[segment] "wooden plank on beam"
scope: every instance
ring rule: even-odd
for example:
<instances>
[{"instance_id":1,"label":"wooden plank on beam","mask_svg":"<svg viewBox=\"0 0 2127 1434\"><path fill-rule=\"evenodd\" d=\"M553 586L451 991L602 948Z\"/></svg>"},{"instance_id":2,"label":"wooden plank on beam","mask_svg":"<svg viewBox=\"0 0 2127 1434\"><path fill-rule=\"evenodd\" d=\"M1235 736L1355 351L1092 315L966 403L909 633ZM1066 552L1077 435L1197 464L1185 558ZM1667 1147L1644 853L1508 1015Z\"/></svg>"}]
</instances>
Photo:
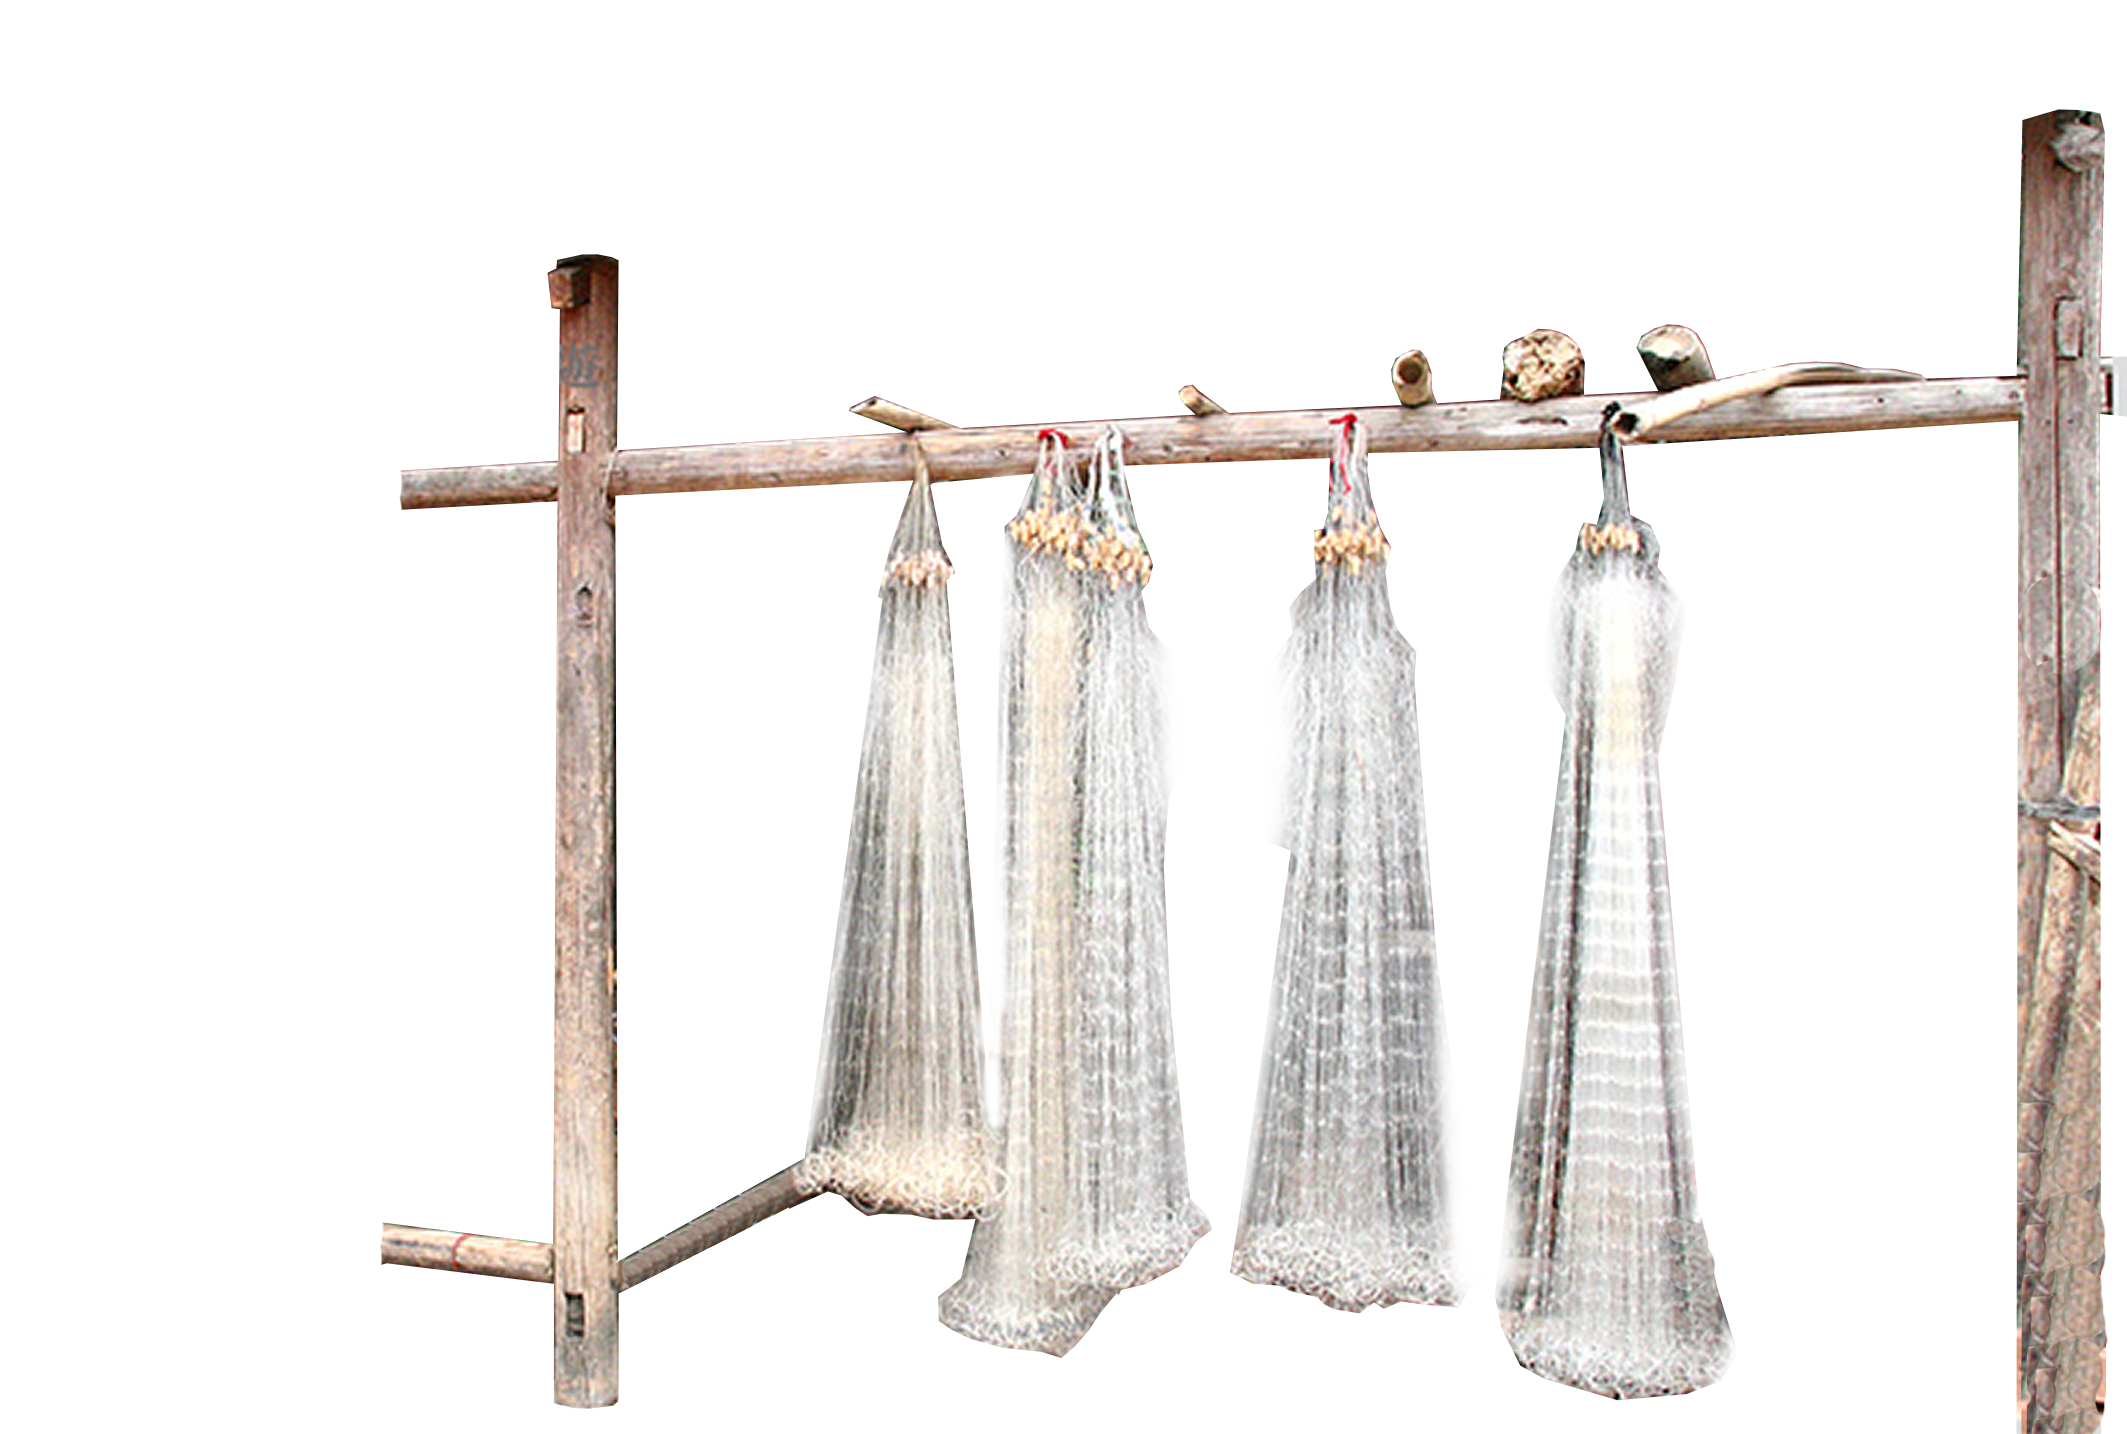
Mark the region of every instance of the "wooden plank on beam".
<instances>
[{"instance_id":1,"label":"wooden plank on beam","mask_svg":"<svg viewBox=\"0 0 2127 1434\"><path fill-rule=\"evenodd\" d=\"M1602 411L1609 402L1634 403L1657 396L1643 392L1555 399L1536 403L1494 400L1463 403L1170 416L1119 420L1132 467L1162 464L1326 458L1329 420L1356 411L1367 426L1371 452L1472 451L1593 448ZM2015 421L2023 410L2023 379L1999 377L1781 390L1680 419L1660 431L1659 442L1683 442ZM848 436L633 450L618 455L611 492L621 495L912 480L912 449L899 435ZM1053 428L1090 445L1109 424L1104 420L944 430L924 434L923 451L935 482L1030 473L1043 429ZM402 471L401 507L420 508L554 501L557 467L549 462Z\"/></svg>"},{"instance_id":2,"label":"wooden plank on beam","mask_svg":"<svg viewBox=\"0 0 2127 1434\"><path fill-rule=\"evenodd\" d=\"M556 272L581 274L558 292L582 301L561 304L558 449L554 1176L555 1401L575 1408L610 1405L618 1398L616 935L617 910L615 526L608 477L617 443L618 280L615 260L589 254L560 262Z\"/></svg>"},{"instance_id":3,"label":"wooden plank on beam","mask_svg":"<svg viewBox=\"0 0 2127 1434\"><path fill-rule=\"evenodd\" d=\"M552 1282L552 1247L544 1243L386 1223L382 1227L381 1263L476 1274L546 1283Z\"/></svg>"}]
</instances>

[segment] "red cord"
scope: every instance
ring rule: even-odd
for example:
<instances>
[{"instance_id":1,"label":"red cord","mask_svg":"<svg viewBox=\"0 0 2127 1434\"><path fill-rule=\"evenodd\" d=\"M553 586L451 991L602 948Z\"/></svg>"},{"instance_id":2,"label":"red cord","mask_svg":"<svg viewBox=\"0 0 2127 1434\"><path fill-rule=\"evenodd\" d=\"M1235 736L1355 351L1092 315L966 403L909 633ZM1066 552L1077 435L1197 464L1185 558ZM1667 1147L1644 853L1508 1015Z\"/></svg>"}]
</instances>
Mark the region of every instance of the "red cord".
<instances>
[{"instance_id":1,"label":"red cord","mask_svg":"<svg viewBox=\"0 0 2127 1434\"><path fill-rule=\"evenodd\" d=\"M465 1272L459 1262L459 1249L465 1240L472 1237L470 1233L460 1233L454 1241L450 1253L450 1268L454 1271Z\"/></svg>"},{"instance_id":2,"label":"red cord","mask_svg":"<svg viewBox=\"0 0 2127 1434\"><path fill-rule=\"evenodd\" d=\"M1043 440L1053 438L1066 448L1070 446L1070 441L1067 435L1061 431L1053 428L1044 428L1038 432L1038 439Z\"/></svg>"},{"instance_id":3,"label":"red cord","mask_svg":"<svg viewBox=\"0 0 2127 1434\"><path fill-rule=\"evenodd\" d=\"M1341 453L1332 448L1333 477L1342 490L1348 493L1352 491L1349 469L1351 454L1351 446L1355 440L1355 431L1359 421L1355 411L1329 420L1331 427L1341 427L1344 445Z\"/></svg>"}]
</instances>

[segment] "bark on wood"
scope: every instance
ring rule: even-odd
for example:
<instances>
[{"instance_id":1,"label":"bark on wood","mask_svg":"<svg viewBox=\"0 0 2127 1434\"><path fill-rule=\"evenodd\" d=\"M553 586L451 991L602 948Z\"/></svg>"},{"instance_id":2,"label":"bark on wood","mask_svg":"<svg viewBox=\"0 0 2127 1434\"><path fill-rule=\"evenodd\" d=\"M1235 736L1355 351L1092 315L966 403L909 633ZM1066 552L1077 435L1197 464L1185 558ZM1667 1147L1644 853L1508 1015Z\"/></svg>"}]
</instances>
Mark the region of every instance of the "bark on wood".
<instances>
[{"instance_id":1,"label":"bark on wood","mask_svg":"<svg viewBox=\"0 0 2127 1434\"><path fill-rule=\"evenodd\" d=\"M2101 883L2101 846L2098 839L2067 827L2056 821L2049 825L2047 836L2048 846L2055 853L2069 860L2092 883Z\"/></svg>"},{"instance_id":2,"label":"bark on wood","mask_svg":"<svg viewBox=\"0 0 2127 1434\"><path fill-rule=\"evenodd\" d=\"M1413 349L1400 355L1393 361L1391 371L1392 384L1400 406L1414 408L1433 403L1435 399L1432 366L1422 350Z\"/></svg>"},{"instance_id":3,"label":"bark on wood","mask_svg":"<svg viewBox=\"0 0 2127 1434\"><path fill-rule=\"evenodd\" d=\"M1619 433L1629 438L1641 438L1682 418L1740 400L1794 387L1827 384L1909 383L1921 380L1921 376L1904 370L1870 369L1840 363L1796 363L1774 367L1698 384L1624 406L1615 421Z\"/></svg>"},{"instance_id":4,"label":"bark on wood","mask_svg":"<svg viewBox=\"0 0 2127 1434\"><path fill-rule=\"evenodd\" d=\"M1507 345L1503 351L1503 370L1499 397L1524 402L1535 402L1558 397L1582 395L1585 391L1585 365L1580 348L1570 336L1555 330L1537 329Z\"/></svg>"},{"instance_id":5,"label":"bark on wood","mask_svg":"<svg viewBox=\"0 0 2127 1434\"><path fill-rule=\"evenodd\" d=\"M552 1282L552 1248L543 1243L387 1223L382 1226L381 1263L486 1275L545 1283Z\"/></svg>"},{"instance_id":6,"label":"bark on wood","mask_svg":"<svg viewBox=\"0 0 2127 1434\"><path fill-rule=\"evenodd\" d=\"M851 412L903 431L921 431L953 429L956 425L878 396L873 396L851 406Z\"/></svg>"},{"instance_id":7,"label":"bark on wood","mask_svg":"<svg viewBox=\"0 0 2127 1434\"><path fill-rule=\"evenodd\" d=\"M1716 376L1701 336L1684 325L1664 324L1648 331L1638 339L1637 350L1657 390L1664 392L1710 381Z\"/></svg>"},{"instance_id":8,"label":"bark on wood","mask_svg":"<svg viewBox=\"0 0 2127 1434\"><path fill-rule=\"evenodd\" d=\"M2019 1039L2019 1307L2027 1424L2035 1430L2084 1430L2096 1428L2096 1391L2102 1376L2102 1312L2097 1296L2104 1230L2098 1200L2101 1159L2098 1114L2101 900L2091 822L2057 821L2048 824L2049 859L2044 881L2039 939ZM2063 778L2063 794L2080 805L2097 805L2099 701L2095 669L2080 702ZM2087 852L2093 869L2080 865Z\"/></svg>"},{"instance_id":9,"label":"bark on wood","mask_svg":"<svg viewBox=\"0 0 2127 1434\"><path fill-rule=\"evenodd\" d=\"M1596 447L1600 414L1608 402L1635 403L1658 395L1637 393L1561 399L1537 408L1511 401L1234 413L1214 424L1174 415L1120 420L1133 468L1161 464L1327 458L1329 420L1356 411L1368 428L1370 452L1480 451ZM1866 386L1796 388L1736 402L1675 421L1661 431L1659 441L1680 442L2014 421L2023 412L2021 378L1943 379ZM907 440L885 434L644 449L620 453L611 487L616 496L864 482L909 482L913 475ZM1052 427L1079 443L1095 442L1110 420L949 429L923 439L934 482L1031 473L1041 430ZM555 466L551 461L403 471L401 502L408 509L555 500Z\"/></svg>"},{"instance_id":10,"label":"bark on wood","mask_svg":"<svg viewBox=\"0 0 2127 1434\"><path fill-rule=\"evenodd\" d=\"M1210 398L1194 385L1184 385L1178 392L1179 399L1191 414L1200 417L1207 417L1228 412L1225 408Z\"/></svg>"},{"instance_id":11,"label":"bark on wood","mask_svg":"<svg viewBox=\"0 0 2127 1434\"><path fill-rule=\"evenodd\" d=\"M797 1167L792 1165L628 1256L621 1264L621 1287L627 1290L775 1214L811 1199L819 1190L803 1191L797 1181Z\"/></svg>"},{"instance_id":12,"label":"bark on wood","mask_svg":"<svg viewBox=\"0 0 2127 1434\"><path fill-rule=\"evenodd\" d=\"M2017 357L2026 382L2020 435L2019 698L2021 724L2019 798L2026 805L2094 801L2098 749L2098 417L2105 405L2106 373L2098 355L2103 163L2102 124L2095 115L2061 110L2024 123ZM2097 1427L2104 1330L2098 1280L2103 1251L2098 1197L2098 887L2068 859L2052 851L2049 821L2027 815L2020 820L2018 867L2019 1146L2018 1310L2020 1335L2019 1394L2028 1431L2084 1431ZM2088 834L2073 821L2060 823L2071 833Z\"/></svg>"},{"instance_id":13,"label":"bark on wood","mask_svg":"<svg viewBox=\"0 0 2127 1434\"><path fill-rule=\"evenodd\" d=\"M2024 127L2022 238L2020 253L2018 360L2027 382L2027 410L2020 439L2022 523L2020 696L2025 737L2020 794L2041 799L2059 778L2063 691L2095 650L2096 597L2095 524L2097 433L2090 409L2103 407L2105 375L2095 369L2102 234L2102 125L2096 116L2066 110L2028 120ZM2027 954L2035 941L2040 876L2045 860L2042 832L2026 823L2020 845L2020 947Z\"/></svg>"},{"instance_id":14,"label":"bark on wood","mask_svg":"<svg viewBox=\"0 0 2127 1434\"><path fill-rule=\"evenodd\" d=\"M607 471L617 443L618 264L600 255L564 261L590 275L587 301L561 311L558 478L554 1152L555 1400L578 1407L609 1405L618 1398L616 935L617 906L616 791L615 526Z\"/></svg>"}]
</instances>

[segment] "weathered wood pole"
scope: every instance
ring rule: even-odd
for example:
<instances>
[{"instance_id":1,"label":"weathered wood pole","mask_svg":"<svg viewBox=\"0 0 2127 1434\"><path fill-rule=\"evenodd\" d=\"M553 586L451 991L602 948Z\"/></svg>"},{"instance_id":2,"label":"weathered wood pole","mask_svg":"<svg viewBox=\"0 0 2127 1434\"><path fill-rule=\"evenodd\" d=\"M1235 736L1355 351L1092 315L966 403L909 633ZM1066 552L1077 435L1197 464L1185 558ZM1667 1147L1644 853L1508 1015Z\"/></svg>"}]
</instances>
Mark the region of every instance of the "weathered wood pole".
<instances>
[{"instance_id":1,"label":"weathered wood pole","mask_svg":"<svg viewBox=\"0 0 2127 1434\"><path fill-rule=\"evenodd\" d=\"M608 476L617 441L618 276L616 260L586 254L562 261L549 276L551 300L560 313L557 611L555 1053L553 1266L556 1403L572 1407L611 1405L618 1398L617 1069L615 1008L617 907L615 526Z\"/></svg>"},{"instance_id":2,"label":"weathered wood pole","mask_svg":"<svg viewBox=\"0 0 2127 1434\"><path fill-rule=\"evenodd\" d=\"M2099 627L2098 419L2104 404L2099 322L2104 130L2097 114L2058 110L2023 124L2018 357L2026 382L2020 433L2019 695L2021 720L2018 871L2018 1241L2019 1399L2026 1431L2084 1431L2098 1428L2104 1337L2099 1278L2104 1246L2098 1204L2098 947L2073 935L2094 925L2096 895L2087 877L2048 870L2069 861L2050 852L2047 836L2057 822L2070 834L2094 833Z\"/></svg>"}]
</instances>

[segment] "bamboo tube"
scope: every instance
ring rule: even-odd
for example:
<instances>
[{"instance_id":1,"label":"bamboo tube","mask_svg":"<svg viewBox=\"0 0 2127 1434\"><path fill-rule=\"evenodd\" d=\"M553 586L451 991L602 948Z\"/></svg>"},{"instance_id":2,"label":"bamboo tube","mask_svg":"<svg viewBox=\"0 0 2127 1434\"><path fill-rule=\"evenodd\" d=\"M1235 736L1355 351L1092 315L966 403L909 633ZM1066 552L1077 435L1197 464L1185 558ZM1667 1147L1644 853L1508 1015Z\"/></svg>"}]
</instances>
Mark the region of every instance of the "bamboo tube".
<instances>
[{"instance_id":1,"label":"bamboo tube","mask_svg":"<svg viewBox=\"0 0 2127 1434\"><path fill-rule=\"evenodd\" d=\"M851 406L850 412L897 429L910 432L954 429L956 425L878 396L872 396Z\"/></svg>"},{"instance_id":2,"label":"bamboo tube","mask_svg":"<svg viewBox=\"0 0 2127 1434\"><path fill-rule=\"evenodd\" d=\"M543 1243L387 1223L382 1226L381 1263L478 1274L545 1283L552 1282L552 1247Z\"/></svg>"},{"instance_id":3,"label":"bamboo tube","mask_svg":"<svg viewBox=\"0 0 2127 1434\"><path fill-rule=\"evenodd\" d=\"M1657 390L1665 392L1713 380L1715 375L1706 346L1696 332L1682 325L1664 324L1648 331L1638 339L1637 350Z\"/></svg>"},{"instance_id":4,"label":"bamboo tube","mask_svg":"<svg viewBox=\"0 0 2127 1434\"><path fill-rule=\"evenodd\" d=\"M1426 356L1421 350L1413 349L1398 356L1392 363L1391 379L1399 404L1406 408L1414 408L1433 403L1435 398L1432 368Z\"/></svg>"},{"instance_id":5,"label":"bamboo tube","mask_svg":"<svg viewBox=\"0 0 2127 1434\"><path fill-rule=\"evenodd\" d=\"M1877 384L1922 382L1922 375L1899 370L1863 368L1839 363L1793 363L1701 383L1628 405L1620 411L1613 423L1621 436L1638 439L1675 421L1741 399L1752 398L1793 386L1828 384Z\"/></svg>"}]
</instances>

